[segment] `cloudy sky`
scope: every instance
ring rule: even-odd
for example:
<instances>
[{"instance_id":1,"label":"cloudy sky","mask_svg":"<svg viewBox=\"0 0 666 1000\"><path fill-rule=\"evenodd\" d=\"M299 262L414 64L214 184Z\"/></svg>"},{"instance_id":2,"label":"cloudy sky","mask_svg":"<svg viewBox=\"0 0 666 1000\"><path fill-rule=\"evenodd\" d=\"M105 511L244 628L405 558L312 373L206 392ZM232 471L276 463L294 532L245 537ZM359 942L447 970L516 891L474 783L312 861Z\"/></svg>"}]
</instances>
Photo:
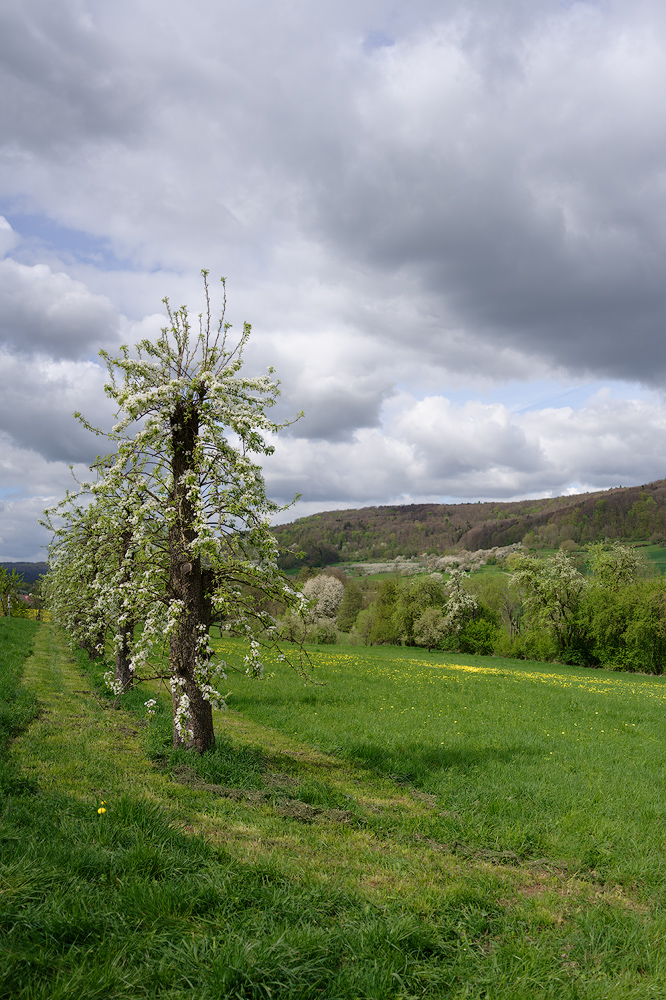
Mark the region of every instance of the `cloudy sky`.
<instances>
[{"instance_id":1,"label":"cloudy sky","mask_svg":"<svg viewBox=\"0 0 666 1000\"><path fill-rule=\"evenodd\" d=\"M70 484L69 464L82 472L101 446L71 416L79 408L94 422L110 424L98 352L156 333L163 323L161 298L200 310L200 268L227 277L228 320L254 326L246 366L255 373L273 364L282 383L282 413L306 416L282 436L265 468L270 494L283 501L303 495L292 517L317 510L382 503L520 498L640 483L666 475L666 103L666 8L655 0L410 0L186 0L3 0L0 17L0 559L44 559L38 513Z\"/></svg>"}]
</instances>

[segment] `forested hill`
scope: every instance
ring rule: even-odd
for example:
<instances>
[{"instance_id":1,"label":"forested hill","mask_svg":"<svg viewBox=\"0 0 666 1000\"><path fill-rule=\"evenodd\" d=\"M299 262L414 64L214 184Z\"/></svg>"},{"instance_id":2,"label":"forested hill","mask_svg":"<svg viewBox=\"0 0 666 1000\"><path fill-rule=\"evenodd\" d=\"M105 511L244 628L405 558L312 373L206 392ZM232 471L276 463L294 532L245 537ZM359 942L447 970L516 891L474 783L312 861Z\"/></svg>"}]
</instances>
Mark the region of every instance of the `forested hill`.
<instances>
[{"instance_id":1,"label":"forested hill","mask_svg":"<svg viewBox=\"0 0 666 1000\"><path fill-rule=\"evenodd\" d=\"M0 562L0 567L5 569L9 573L15 571L23 576L25 585L33 583L42 575L47 572L48 566L46 562Z\"/></svg>"},{"instance_id":2,"label":"forested hill","mask_svg":"<svg viewBox=\"0 0 666 1000\"><path fill-rule=\"evenodd\" d=\"M552 548L569 538L580 544L600 539L646 540L659 541L666 539L666 480L659 480L642 486L620 487L605 491L538 500L458 504L418 504L361 508L317 514L273 528L282 548L305 552L304 560L288 554L282 561L285 567L304 564L322 566L338 561L389 560L400 555L408 557L426 552L440 554L455 548L474 550L524 541L529 547Z\"/></svg>"}]
</instances>

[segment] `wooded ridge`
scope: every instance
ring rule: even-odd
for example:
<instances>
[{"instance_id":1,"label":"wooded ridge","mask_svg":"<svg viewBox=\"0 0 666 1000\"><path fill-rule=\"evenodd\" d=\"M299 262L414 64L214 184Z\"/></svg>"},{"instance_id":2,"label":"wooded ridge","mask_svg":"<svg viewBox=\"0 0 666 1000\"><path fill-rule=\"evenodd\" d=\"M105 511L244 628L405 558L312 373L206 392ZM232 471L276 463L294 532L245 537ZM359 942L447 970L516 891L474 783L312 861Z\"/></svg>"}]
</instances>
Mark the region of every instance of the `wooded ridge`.
<instances>
[{"instance_id":1,"label":"wooded ridge","mask_svg":"<svg viewBox=\"0 0 666 1000\"><path fill-rule=\"evenodd\" d=\"M26 585L34 583L38 578L46 573L49 565L45 562L0 562L0 568L7 570L9 572L14 571L23 576L23 580Z\"/></svg>"},{"instance_id":2,"label":"wooded ridge","mask_svg":"<svg viewBox=\"0 0 666 1000\"><path fill-rule=\"evenodd\" d=\"M408 557L427 552L441 554L447 551L464 548L472 551L523 542L530 548L554 548L569 538L579 544L606 539L659 542L666 539L666 479L661 479L644 485L552 498L506 502L392 505L325 512L301 518L273 529L285 553L281 561L284 569L299 565L323 566L340 561L376 559L386 561L401 555Z\"/></svg>"}]
</instances>

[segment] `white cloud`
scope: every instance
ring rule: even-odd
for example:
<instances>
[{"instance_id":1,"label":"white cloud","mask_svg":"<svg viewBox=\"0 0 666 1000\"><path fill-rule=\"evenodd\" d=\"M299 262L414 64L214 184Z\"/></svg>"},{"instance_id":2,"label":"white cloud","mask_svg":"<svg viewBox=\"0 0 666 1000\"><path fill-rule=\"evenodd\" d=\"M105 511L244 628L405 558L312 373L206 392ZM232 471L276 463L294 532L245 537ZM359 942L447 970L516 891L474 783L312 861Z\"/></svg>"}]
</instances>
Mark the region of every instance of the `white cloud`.
<instances>
[{"instance_id":1,"label":"white cloud","mask_svg":"<svg viewBox=\"0 0 666 1000\"><path fill-rule=\"evenodd\" d=\"M0 214L0 257L4 256L20 241L20 237L14 231L9 222Z\"/></svg>"},{"instance_id":2,"label":"white cloud","mask_svg":"<svg viewBox=\"0 0 666 1000\"><path fill-rule=\"evenodd\" d=\"M281 440L265 467L270 488L280 498L287 500L292 492L302 492L304 503L323 509L333 506L368 504L402 502L409 498L440 502L455 497L468 500L517 498L524 496L565 494L568 490L597 489L660 478L663 471L663 441L666 437L666 405L658 395L648 400L617 400L605 390L590 398L582 408L552 407L515 414L502 404L451 404L446 398L429 396L419 401L404 394L389 401L385 429L359 430L352 445L327 442Z\"/></svg>"}]
</instances>

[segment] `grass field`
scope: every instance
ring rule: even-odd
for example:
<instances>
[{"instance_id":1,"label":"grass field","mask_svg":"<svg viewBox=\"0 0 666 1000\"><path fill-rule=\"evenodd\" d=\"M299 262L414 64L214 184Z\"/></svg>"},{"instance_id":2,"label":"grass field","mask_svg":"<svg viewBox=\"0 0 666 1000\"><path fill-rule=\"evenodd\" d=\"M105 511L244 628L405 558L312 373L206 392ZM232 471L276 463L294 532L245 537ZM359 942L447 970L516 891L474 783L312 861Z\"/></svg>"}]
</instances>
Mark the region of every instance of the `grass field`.
<instances>
[{"instance_id":1,"label":"grass field","mask_svg":"<svg viewBox=\"0 0 666 1000\"><path fill-rule=\"evenodd\" d=\"M432 795L449 815L434 817L431 834L447 842L462 841L472 849L513 852L522 860L543 858L571 869L660 892L666 887L666 678L612 673L569 667L387 647L356 648L322 647L313 651L318 686L305 685L295 675L282 672L268 684L233 677L231 705L244 716L308 742L312 746Z\"/></svg>"},{"instance_id":2,"label":"grass field","mask_svg":"<svg viewBox=\"0 0 666 1000\"><path fill-rule=\"evenodd\" d=\"M647 556L656 566L659 571L662 575L666 572L666 550L663 546L651 545L640 548L639 551L644 551Z\"/></svg>"},{"instance_id":3,"label":"grass field","mask_svg":"<svg viewBox=\"0 0 666 1000\"><path fill-rule=\"evenodd\" d=\"M26 725L37 697L41 714L6 748L0 832L0 995L23 998L368 998L543 998L666 997L666 769L664 759L666 679L394 648L313 647L314 685L277 666L273 678L260 682L229 672L230 710L216 719L220 746L200 760L168 751L168 713L159 713L150 723L98 693L99 670L84 674L50 626L0 622L2 697L25 705L20 725ZM18 689L15 664L25 656L34 633L36 642ZM227 659L239 662L241 647L225 643ZM148 691L131 699L138 710Z\"/></svg>"}]
</instances>

